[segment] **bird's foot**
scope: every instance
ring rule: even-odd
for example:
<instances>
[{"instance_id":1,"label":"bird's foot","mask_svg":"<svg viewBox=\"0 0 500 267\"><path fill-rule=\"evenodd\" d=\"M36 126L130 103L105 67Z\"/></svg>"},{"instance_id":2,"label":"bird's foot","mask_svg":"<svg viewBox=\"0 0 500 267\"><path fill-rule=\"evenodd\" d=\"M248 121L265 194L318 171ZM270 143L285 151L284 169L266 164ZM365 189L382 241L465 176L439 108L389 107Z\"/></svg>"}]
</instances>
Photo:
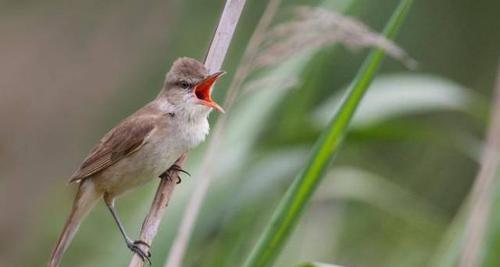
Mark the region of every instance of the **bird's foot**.
<instances>
[{"instance_id":1,"label":"bird's foot","mask_svg":"<svg viewBox=\"0 0 500 267\"><path fill-rule=\"evenodd\" d=\"M167 179L168 181L172 181L172 178L170 174L170 171L181 172L186 174L189 176L191 176L191 174L180 167L179 165L175 164L168 169L159 176L162 179ZM179 175L177 177L177 184L180 184L182 180L181 179Z\"/></svg>"},{"instance_id":2,"label":"bird's foot","mask_svg":"<svg viewBox=\"0 0 500 267\"><path fill-rule=\"evenodd\" d=\"M170 174L169 170L167 170L160 175L159 176L160 179L166 179L168 181L172 181L172 176ZM179 184L180 182L180 177L178 177L178 181L175 183Z\"/></svg>"},{"instance_id":3,"label":"bird's foot","mask_svg":"<svg viewBox=\"0 0 500 267\"><path fill-rule=\"evenodd\" d=\"M141 258L143 262L148 261L148 262L151 267L151 261L150 245L145 242L141 240L137 240L132 242L127 242L127 246L131 251L135 253ZM141 244L147 247L148 247L148 251L146 252L140 248L139 244Z\"/></svg>"},{"instance_id":4,"label":"bird's foot","mask_svg":"<svg viewBox=\"0 0 500 267\"><path fill-rule=\"evenodd\" d=\"M177 172L181 172L189 176L191 176L191 174L185 170L180 167L179 165L175 164L173 164L170 168L170 170L177 171Z\"/></svg>"}]
</instances>

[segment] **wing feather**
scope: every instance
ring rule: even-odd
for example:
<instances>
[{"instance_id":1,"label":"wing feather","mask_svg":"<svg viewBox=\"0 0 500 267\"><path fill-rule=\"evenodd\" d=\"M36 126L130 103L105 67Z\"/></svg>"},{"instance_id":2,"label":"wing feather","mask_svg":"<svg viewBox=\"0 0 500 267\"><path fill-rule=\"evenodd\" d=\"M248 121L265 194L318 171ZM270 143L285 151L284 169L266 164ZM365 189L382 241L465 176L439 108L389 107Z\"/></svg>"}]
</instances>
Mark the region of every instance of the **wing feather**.
<instances>
[{"instance_id":1,"label":"wing feather","mask_svg":"<svg viewBox=\"0 0 500 267\"><path fill-rule=\"evenodd\" d=\"M155 128L155 119L151 116L132 116L125 120L112 130L95 146L76 172L72 176L70 179L70 183L74 182L78 183L84 179L105 169L124 158L140 149L147 141L149 135Z\"/></svg>"}]
</instances>

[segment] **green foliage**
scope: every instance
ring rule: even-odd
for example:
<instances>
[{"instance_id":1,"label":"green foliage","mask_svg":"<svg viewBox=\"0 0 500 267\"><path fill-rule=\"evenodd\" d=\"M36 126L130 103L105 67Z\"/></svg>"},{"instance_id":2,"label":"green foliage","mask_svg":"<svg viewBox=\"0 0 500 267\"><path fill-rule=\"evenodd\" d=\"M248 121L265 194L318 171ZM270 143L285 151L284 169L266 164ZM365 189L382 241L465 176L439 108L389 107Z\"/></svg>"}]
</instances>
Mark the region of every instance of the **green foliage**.
<instances>
[{"instance_id":1,"label":"green foliage","mask_svg":"<svg viewBox=\"0 0 500 267\"><path fill-rule=\"evenodd\" d=\"M317 142L313 152L303 172L297 176L273 214L271 221L264 231L259 241L244 264L245 267L263 267L271 265L277 257L298 220L304 208L321 180L326 169L330 164L341 143L353 115L362 98L375 76L385 54L381 49L373 51L361 68L334 117ZM384 30L384 35L389 39L393 39L404 21L411 5L412 0L403 0Z\"/></svg>"},{"instance_id":2,"label":"green foliage","mask_svg":"<svg viewBox=\"0 0 500 267\"><path fill-rule=\"evenodd\" d=\"M462 208L477 172L480 152L486 126L500 40L497 28L500 0L479 1L472 6L469 1L442 0L416 2L396 43L418 61L419 69L410 72L395 61L387 61L354 113L342 149L324 175L295 229L291 231L274 267L290 267L302 262L334 263L342 266L391 267L433 266L442 267L456 266L462 244L462 235L467 209ZM44 266L69 209L75 189L65 185L66 179L96 141L111 127L155 96L173 59L183 56L202 58L223 5L223 0L206 5L200 1L150 1L146 4L136 1L103 2L87 1L11 1L2 5L2 55L4 59L0 104L4 131L0 136L0 202L5 203L0 221L0 266ZM212 169L214 177L182 266L189 267L228 267L241 266L293 179L306 163L314 143L329 123L366 54L364 50L349 50L337 45L297 54L275 66L252 72L228 117L228 122ZM103 204L99 204L82 225L61 266L88 267L126 266L131 256ZM152 249L154 267L163 267L193 186L203 178L198 169L205 150L203 146L191 152L186 169L194 175L184 178L176 190ZM283 1L273 24L291 20L290 10L300 5L330 9L351 16L375 29L381 29L399 0L357 1L343 0L305 1ZM242 53L267 1L248 1L224 67L228 74L215 87L214 98L220 102L238 66ZM152 183L119 199L117 205L129 234L136 237L157 185ZM484 267L498 267L500 211L497 191L484 250ZM249 91L251 85L265 78L273 78ZM297 82L291 86L286 84L291 78Z\"/></svg>"}]
</instances>

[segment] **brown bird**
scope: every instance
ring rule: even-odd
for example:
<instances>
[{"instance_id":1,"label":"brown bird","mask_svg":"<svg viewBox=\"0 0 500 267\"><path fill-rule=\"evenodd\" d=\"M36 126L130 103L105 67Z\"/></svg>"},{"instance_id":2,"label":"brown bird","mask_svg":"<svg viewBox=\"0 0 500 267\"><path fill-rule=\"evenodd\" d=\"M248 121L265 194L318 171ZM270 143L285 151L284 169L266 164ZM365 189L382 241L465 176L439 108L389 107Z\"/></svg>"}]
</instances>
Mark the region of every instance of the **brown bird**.
<instances>
[{"instance_id":1,"label":"brown bird","mask_svg":"<svg viewBox=\"0 0 500 267\"><path fill-rule=\"evenodd\" d=\"M128 191L146 183L157 177L169 179L166 171L171 168L182 171L175 163L180 156L204 141L209 131L209 126L207 118L213 107L223 113L222 108L212 100L211 93L214 83L225 72L218 72L209 75L205 66L199 61L189 58L181 58L176 60L167 74L162 90L154 100L124 120L106 134L92 150L89 155L70 179L70 183L77 183L79 186L70 215L52 253L48 267L54 267L58 266L64 253L74 236L81 222L101 197L109 209L129 249L138 254L144 260L149 260L150 254L141 250L138 244L149 245L142 241L134 241L126 234L115 208L114 202L117 197Z\"/></svg>"}]
</instances>

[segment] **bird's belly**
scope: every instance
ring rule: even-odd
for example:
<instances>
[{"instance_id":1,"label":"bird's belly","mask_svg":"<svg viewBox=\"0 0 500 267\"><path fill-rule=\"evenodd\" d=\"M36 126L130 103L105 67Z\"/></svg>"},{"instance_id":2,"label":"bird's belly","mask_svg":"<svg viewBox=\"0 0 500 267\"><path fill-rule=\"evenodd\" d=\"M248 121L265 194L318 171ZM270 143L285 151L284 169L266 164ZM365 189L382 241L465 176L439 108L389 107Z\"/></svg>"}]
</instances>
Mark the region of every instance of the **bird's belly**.
<instances>
[{"instance_id":1,"label":"bird's belly","mask_svg":"<svg viewBox=\"0 0 500 267\"><path fill-rule=\"evenodd\" d=\"M180 156L203 141L208 133L209 128L207 119L197 121L192 121L187 123L171 124L167 127L157 130L140 149L132 154L122 159L95 176L93 179L100 190L113 196L117 196L127 191L144 184L158 177L166 170L171 167Z\"/></svg>"},{"instance_id":2,"label":"bird's belly","mask_svg":"<svg viewBox=\"0 0 500 267\"><path fill-rule=\"evenodd\" d=\"M168 138L163 140L152 140L146 144L136 152L111 166L95 178L96 182L103 191L113 196L121 195L127 191L142 185L158 177L166 170L175 163L175 162L186 150L183 146L175 142L169 142Z\"/></svg>"}]
</instances>

